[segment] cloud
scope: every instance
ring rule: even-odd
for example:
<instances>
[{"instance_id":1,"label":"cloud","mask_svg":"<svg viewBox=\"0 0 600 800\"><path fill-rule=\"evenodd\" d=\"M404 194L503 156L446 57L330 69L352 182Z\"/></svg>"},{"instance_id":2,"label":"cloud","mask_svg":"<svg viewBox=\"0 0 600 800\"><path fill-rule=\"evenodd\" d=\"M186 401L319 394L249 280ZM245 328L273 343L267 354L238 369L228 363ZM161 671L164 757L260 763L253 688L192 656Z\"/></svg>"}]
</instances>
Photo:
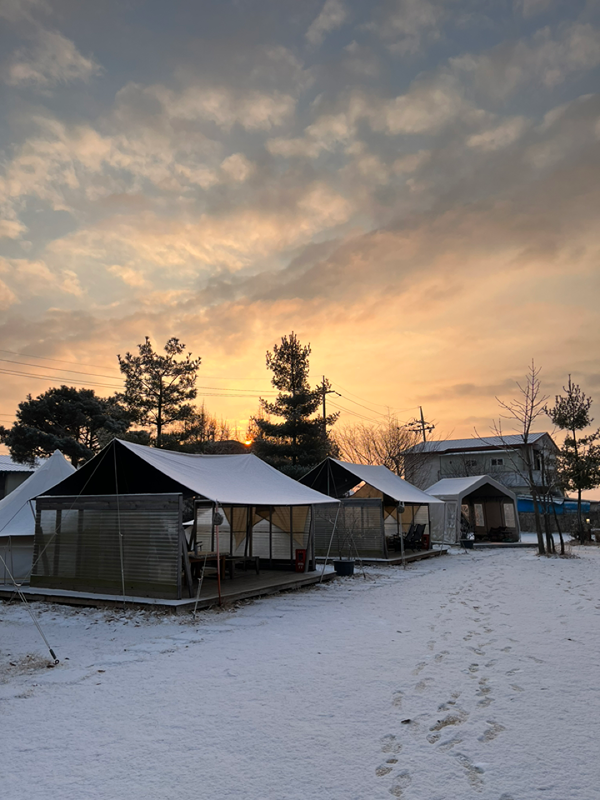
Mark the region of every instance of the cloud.
<instances>
[{"instance_id":1,"label":"cloud","mask_svg":"<svg viewBox=\"0 0 600 800\"><path fill-rule=\"evenodd\" d=\"M205 119L211 121L227 131L236 123L248 130L269 130L282 124L294 113L295 101L291 95L277 91L267 93L256 90L236 92L229 87L204 86L190 86L181 91L174 91L159 84L142 90L147 94L155 97L161 103L168 117L186 120Z\"/></svg>"},{"instance_id":2,"label":"cloud","mask_svg":"<svg viewBox=\"0 0 600 800\"><path fill-rule=\"evenodd\" d=\"M306 38L311 45L316 46L321 44L326 34L340 27L347 19L347 11L341 0L326 0L321 12L311 24L306 33Z\"/></svg>"},{"instance_id":3,"label":"cloud","mask_svg":"<svg viewBox=\"0 0 600 800\"><path fill-rule=\"evenodd\" d=\"M392 4L392 8L389 12L384 4L386 11L378 20L367 25L369 29L374 30L387 45L392 52L401 55L414 55L421 50L423 42L438 38L442 25L449 12L443 2L428 0L397 0Z\"/></svg>"},{"instance_id":4,"label":"cloud","mask_svg":"<svg viewBox=\"0 0 600 800\"><path fill-rule=\"evenodd\" d=\"M0 18L4 18L10 22L17 22L21 20L33 21L33 12L38 11L49 13L51 9L45 0L3 0L0 4Z\"/></svg>"},{"instance_id":5,"label":"cloud","mask_svg":"<svg viewBox=\"0 0 600 800\"><path fill-rule=\"evenodd\" d=\"M471 135L467 139L467 145L472 148L478 149L487 152L492 152L510 146L520 138L528 126L528 121L522 117L517 117L503 121L500 125L486 130L480 133Z\"/></svg>"},{"instance_id":6,"label":"cloud","mask_svg":"<svg viewBox=\"0 0 600 800\"><path fill-rule=\"evenodd\" d=\"M247 180L255 171L255 166L241 153L234 153L222 161L221 166L221 170L234 181L243 182Z\"/></svg>"},{"instance_id":7,"label":"cloud","mask_svg":"<svg viewBox=\"0 0 600 800\"><path fill-rule=\"evenodd\" d=\"M463 80L467 80L480 92L496 100L505 99L518 89L527 85L539 85L551 89L565 82L570 75L589 70L600 64L600 31L589 23L561 23L554 32L550 27L543 27L528 39L522 39L514 43L503 43L480 55L469 54L453 58L449 61L452 71Z\"/></svg>"},{"instance_id":8,"label":"cloud","mask_svg":"<svg viewBox=\"0 0 600 800\"><path fill-rule=\"evenodd\" d=\"M13 86L31 85L43 89L80 80L86 82L103 71L101 67L93 58L87 58L79 52L72 41L55 31L38 29L32 47L18 49L9 62L5 79L6 83Z\"/></svg>"}]
</instances>

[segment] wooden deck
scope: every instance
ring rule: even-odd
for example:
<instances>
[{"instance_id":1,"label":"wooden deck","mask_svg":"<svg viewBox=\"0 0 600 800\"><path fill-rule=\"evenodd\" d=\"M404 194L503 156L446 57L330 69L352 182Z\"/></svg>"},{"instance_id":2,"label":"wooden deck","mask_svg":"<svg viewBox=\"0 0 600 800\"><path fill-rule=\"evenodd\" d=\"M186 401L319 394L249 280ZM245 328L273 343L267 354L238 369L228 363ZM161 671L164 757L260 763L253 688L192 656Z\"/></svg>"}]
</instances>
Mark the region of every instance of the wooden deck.
<instances>
[{"instance_id":1,"label":"wooden deck","mask_svg":"<svg viewBox=\"0 0 600 800\"><path fill-rule=\"evenodd\" d=\"M262 569L260 574L237 574L233 580L225 579L221 581L222 604L228 604L246 599L259 597L279 592L298 589L319 583L321 579L322 566L315 571L306 573L297 573ZM123 597L119 595L98 594L56 589L46 589L39 587L22 586L21 590L28 600L41 600L49 602L96 607L123 606ZM167 610L174 612L188 612L194 608L197 599L186 597L180 600L140 597L125 597L126 607L140 607ZM197 609L205 609L218 605L217 579L211 577L204 580ZM13 597L18 597L14 588L8 585L0 585L0 599L8 600ZM323 581L328 581L336 577L332 566L328 565L323 576Z\"/></svg>"}]
</instances>

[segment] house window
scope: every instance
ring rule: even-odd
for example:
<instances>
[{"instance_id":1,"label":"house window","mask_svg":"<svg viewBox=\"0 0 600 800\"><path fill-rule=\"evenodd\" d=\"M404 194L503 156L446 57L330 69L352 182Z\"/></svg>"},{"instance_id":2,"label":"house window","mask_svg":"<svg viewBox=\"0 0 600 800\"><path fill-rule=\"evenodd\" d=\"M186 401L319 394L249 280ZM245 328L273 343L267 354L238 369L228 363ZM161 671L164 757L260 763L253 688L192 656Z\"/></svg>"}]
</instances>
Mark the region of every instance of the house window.
<instances>
[{"instance_id":1,"label":"house window","mask_svg":"<svg viewBox=\"0 0 600 800\"><path fill-rule=\"evenodd\" d=\"M541 454L538 453L534 453L534 468L537 472L542 470L542 466L543 460Z\"/></svg>"},{"instance_id":2,"label":"house window","mask_svg":"<svg viewBox=\"0 0 600 800\"><path fill-rule=\"evenodd\" d=\"M491 465L494 466L503 466L504 462L504 458L492 458L491 461Z\"/></svg>"}]
</instances>

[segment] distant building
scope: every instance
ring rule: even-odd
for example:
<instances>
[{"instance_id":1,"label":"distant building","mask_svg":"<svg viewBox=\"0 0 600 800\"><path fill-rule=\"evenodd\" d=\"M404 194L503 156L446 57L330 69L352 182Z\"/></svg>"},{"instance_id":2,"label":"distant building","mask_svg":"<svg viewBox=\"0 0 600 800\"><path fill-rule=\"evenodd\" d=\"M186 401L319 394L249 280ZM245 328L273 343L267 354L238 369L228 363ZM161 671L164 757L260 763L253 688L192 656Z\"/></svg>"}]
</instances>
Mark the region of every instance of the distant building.
<instances>
[{"instance_id":1,"label":"distant building","mask_svg":"<svg viewBox=\"0 0 600 800\"><path fill-rule=\"evenodd\" d=\"M549 433L530 433L528 444L524 444L522 435L493 436L478 438L432 441L418 444L405 454L406 480L424 489L444 479L488 475L509 488L519 497L531 495L528 483L525 448L529 448L533 472L533 479L540 493L547 493L548 476L554 475L556 456L559 450ZM562 498L562 493L550 485L551 494Z\"/></svg>"},{"instance_id":2,"label":"distant building","mask_svg":"<svg viewBox=\"0 0 600 800\"><path fill-rule=\"evenodd\" d=\"M8 455L0 455L0 500L2 499L25 481L38 468L40 461L34 465L17 463Z\"/></svg>"}]
</instances>

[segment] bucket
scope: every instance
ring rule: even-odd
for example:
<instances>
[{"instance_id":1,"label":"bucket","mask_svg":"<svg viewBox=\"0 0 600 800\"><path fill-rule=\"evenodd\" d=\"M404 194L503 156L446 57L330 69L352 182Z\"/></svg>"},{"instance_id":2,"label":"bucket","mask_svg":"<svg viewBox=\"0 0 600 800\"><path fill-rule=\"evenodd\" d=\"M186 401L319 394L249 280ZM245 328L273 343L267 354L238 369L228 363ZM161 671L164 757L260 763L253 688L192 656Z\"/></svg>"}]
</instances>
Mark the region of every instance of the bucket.
<instances>
[{"instance_id":1,"label":"bucket","mask_svg":"<svg viewBox=\"0 0 600 800\"><path fill-rule=\"evenodd\" d=\"M335 571L338 576L350 576L354 574L354 560L335 560L333 564Z\"/></svg>"}]
</instances>

